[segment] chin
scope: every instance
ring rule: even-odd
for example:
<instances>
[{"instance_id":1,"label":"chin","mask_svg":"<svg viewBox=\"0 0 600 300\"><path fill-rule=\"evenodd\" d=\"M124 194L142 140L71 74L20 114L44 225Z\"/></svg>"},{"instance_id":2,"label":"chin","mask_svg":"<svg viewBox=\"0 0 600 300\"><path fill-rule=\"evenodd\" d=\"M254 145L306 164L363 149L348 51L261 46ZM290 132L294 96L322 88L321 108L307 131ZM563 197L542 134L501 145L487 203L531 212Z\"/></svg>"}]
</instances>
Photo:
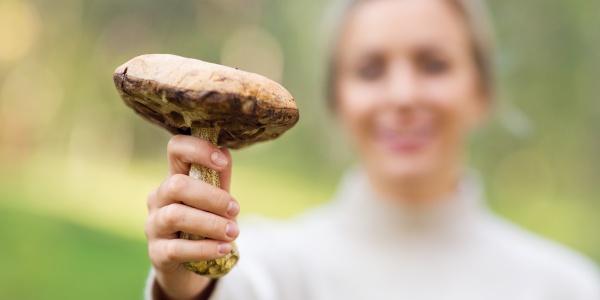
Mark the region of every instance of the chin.
<instances>
[{"instance_id":1,"label":"chin","mask_svg":"<svg viewBox=\"0 0 600 300\"><path fill-rule=\"evenodd\" d=\"M397 183L401 185L406 184L414 184L428 180L435 174L437 169L433 159L425 157L419 157L401 158L395 157L387 158L379 157L371 165L371 171L377 174L380 179Z\"/></svg>"}]
</instances>

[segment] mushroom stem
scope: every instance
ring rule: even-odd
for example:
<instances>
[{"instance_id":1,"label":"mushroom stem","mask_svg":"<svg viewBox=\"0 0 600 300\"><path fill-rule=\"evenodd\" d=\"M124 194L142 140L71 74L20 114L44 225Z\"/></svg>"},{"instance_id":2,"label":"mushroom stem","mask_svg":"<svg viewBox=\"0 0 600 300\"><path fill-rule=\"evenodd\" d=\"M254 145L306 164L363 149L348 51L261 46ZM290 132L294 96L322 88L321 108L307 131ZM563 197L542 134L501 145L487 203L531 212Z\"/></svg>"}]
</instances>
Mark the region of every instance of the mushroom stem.
<instances>
[{"instance_id":1,"label":"mushroom stem","mask_svg":"<svg viewBox=\"0 0 600 300\"><path fill-rule=\"evenodd\" d=\"M216 187L220 187L220 173L204 166L193 163L190 169L189 176L196 179L200 179ZM220 128L192 128L191 130L192 136L200 138L208 141L216 145L217 145Z\"/></svg>"},{"instance_id":2,"label":"mushroom stem","mask_svg":"<svg viewBox=\"0 0 600 300\"><path fill-rule=\"evenodd\" d=\"M184 266L189 270L197 274L211 278L218 278L228 273L239 260L239 254L235 243L233 243L231 252L225 256L220 258L210 260L184 263ZM193 178L202 180L216 187L220 187L220 174L212 169L193 163L190 169L189 176ZM217 145L220 128L196 128L192 127L191 130L192 136L201 138L211 142L216 145ZM191 240L201 240L206 238L204 237L182 232L180 232L180 238Z\"/></svg>"}]
</instances>

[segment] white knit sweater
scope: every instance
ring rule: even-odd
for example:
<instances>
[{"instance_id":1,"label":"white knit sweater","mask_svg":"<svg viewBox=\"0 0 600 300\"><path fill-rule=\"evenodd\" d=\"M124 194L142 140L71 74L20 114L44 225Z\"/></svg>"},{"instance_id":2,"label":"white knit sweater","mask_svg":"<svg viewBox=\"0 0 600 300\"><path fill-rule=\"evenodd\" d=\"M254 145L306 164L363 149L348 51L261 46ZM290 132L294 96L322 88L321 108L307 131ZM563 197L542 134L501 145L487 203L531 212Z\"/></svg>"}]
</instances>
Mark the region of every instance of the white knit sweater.
<instances>
[{"instance_id":1,"label":"white knit sweater","mask_svg":"<svg viewBox=\"0 0 600 300\"><path fill-rule=\"evenodd\" d=\"M340 299L481 300L600 300L600 277L596 266L584 257L566 248L525 231L495 215L486 208L482 200L481 184L472 176L466 176L455 195L433 207L416 209L381 199L372 191L364 174L358 170L352 170L344 179L334 201L290 221L281 222L262 220L254 220L242 225L238 245L241 255L238 265L226 276L219 280L211 299L218 300L240 299L247 300L326 300ZM146 298L151 299L149 292L154 277L150 275Z\"/></svg>"}]
</instances>

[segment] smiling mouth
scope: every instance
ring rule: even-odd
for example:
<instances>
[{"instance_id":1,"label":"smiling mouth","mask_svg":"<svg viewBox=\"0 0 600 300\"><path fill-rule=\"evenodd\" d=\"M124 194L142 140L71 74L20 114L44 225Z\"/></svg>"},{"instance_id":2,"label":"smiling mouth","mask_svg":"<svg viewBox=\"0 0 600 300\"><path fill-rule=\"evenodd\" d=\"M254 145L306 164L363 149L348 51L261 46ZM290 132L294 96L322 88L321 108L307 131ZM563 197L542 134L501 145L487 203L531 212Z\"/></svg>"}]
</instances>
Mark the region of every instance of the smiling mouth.
<instances>
[{"instance_id":1,"label":"smiling mouth","mask_svg":"<svg viewBox=\"0 0 600 300\"><path fill-rule=\"evenodd\" d=\"M417 153L425 149L431 142L434 136L434 129L432 124L421 124L403 128L377 128L374 135L376 142L385 150L398 153L411 154Z\"/></svg>"}]
</instances>

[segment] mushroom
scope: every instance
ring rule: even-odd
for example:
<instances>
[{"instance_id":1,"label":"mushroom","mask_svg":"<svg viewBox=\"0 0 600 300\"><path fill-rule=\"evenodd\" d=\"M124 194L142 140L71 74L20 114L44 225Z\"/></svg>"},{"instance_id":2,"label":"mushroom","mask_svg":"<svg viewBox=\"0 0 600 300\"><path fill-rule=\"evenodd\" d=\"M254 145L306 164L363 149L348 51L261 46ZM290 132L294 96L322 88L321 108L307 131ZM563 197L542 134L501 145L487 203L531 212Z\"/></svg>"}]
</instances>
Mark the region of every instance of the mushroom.
<instances>
[{"instance_id":1,"label":"mushroom","mask_svg":"<svg viewBox=\"0 0 600 300\"><path fill-rule=\"evenodd\" d=\"M115 85L124 103L147 120L164 128L174 134L185 134L201 138L220 146L235 149L242 148L257 142L275 139L295 125L300 116L294 100L290 93L280 85L260 75L198 60L165 54L151 54L136 57L116 69L113 76ZM212 260L184 263L187 269L201 275L213 278L217 278L228 273L239 259L239 254L234 242L231 252L224 257ZM220 180L219 173L203 166L192 164L188 175L219 187ZM205 239L203 237L181 232L180 238L194 240Z\"/></svg>"}]
</instances>

